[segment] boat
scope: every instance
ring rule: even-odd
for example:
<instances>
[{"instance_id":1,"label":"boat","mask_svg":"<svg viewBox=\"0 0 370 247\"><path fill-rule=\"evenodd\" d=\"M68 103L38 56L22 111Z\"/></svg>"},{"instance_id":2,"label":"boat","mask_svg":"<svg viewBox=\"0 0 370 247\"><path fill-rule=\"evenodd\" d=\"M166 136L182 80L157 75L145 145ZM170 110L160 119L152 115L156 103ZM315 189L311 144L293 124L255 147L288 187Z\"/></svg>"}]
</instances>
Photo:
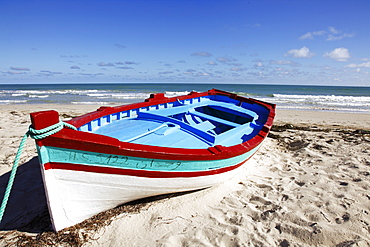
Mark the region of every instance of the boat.
<instances>
[{"instance_id":1,"label":"boat","mask_svg":"<svg viewBox=\"0 0 370 247\"><path fill-rule=\"evenodd\" d=\"M95 111L72 119L66 122L75 128L62 127L59 131L43 138L35 140L53 229L57 231L77 224L101 212L138 199L165 194L197 190L218 184L235 175L239 169L259 148L271 129L275 113L275 105L235 94L215 89L204 92L192 92L186 95L174 97L166 97L164 93L151 94L149 98L140 103L111 107L103 106ZM52 110L31 113L32 128L36 130L44 130L59 123L59 112Z\"/></svg>"}]
</instances>

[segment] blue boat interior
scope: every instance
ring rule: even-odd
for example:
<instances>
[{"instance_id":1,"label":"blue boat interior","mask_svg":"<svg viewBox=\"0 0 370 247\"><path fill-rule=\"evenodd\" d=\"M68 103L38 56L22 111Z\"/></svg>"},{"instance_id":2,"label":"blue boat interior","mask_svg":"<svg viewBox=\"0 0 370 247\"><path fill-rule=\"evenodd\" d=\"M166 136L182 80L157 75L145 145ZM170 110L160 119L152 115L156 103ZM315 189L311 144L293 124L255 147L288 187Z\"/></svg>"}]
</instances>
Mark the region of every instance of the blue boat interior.
<instances>
[{"instance_id":1,"label":"blue boat interior","mask_svg":"<svg viewBox=\"0 0 370 247\"><path fill-rule=\"evenodd\" d=\"M79 130L112 137L121 140L119 141L155 146L179 148L206 148L217 145L230 146L236 145L249 140L260 131L267 119L268 114L268 110L257 104L253 104L236 100L223 96L214 95L155 105L112 114L96 119L80 127Z\"/></svg>"}]
</instances>

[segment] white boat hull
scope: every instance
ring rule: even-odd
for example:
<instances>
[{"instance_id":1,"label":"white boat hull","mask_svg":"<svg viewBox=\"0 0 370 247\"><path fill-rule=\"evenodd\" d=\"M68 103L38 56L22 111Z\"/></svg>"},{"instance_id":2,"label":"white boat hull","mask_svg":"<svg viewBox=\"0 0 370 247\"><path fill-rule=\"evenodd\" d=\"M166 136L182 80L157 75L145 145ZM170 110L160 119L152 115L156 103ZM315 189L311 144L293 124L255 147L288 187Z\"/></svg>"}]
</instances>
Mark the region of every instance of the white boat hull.
<instances>
[{"instance_id":1,"label":"white boat hull","mask_svg":"<svg viewBox=\"0 0 370 247\"><path fill-rule=\"evenodd\" d=\"M178 192L189 191L210 187L226 180L234 176L239 168L224 173L199 177L154 178L129 176L125 175L107 174L79 171L65 170L57 169L43 170L44 183L50 212L54 230L58 231L65 228L79 223L101 212L131 201L142 198L163 194Z\"/></svg>"}]
</instances>

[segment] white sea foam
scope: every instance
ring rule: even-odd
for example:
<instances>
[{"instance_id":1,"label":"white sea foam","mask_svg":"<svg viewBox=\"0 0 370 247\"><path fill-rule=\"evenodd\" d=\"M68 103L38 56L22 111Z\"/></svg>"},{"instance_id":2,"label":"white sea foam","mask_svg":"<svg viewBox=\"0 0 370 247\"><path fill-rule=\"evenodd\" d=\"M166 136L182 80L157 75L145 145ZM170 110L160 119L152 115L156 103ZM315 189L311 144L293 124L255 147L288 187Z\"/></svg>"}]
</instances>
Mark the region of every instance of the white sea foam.
<instances>
[{"instance_id":1,"label":"white sea foam","mask_svg":"<svg viewBox=\"0 0 370 247\"><path fill-rule=\"evenodd\" d=\"M186 95L190 93L189 91L166 91L165 94L166 97L174 97L184 95Z\"/></svg>"},{"instance_id":2,"label":"white sea foam","mask_svg":"<svg viewBox=\"0 0 370 247\"><path fill-rule=\"evenodd\" d=\"M17 90L15 91L3 90L3 92L8 94L20 96L21 95L38 94L46 94L56 92L54 91L37 90Z\"/></svg>"},{"instance_id":3,"label":"white sea foam","mask_svg":"<svg viewBox=\"0 0 370 247\"><path fill-rule=\"evenodd\" d=\"M103 93L88 93L85 95L92 97L100 97L111 96L111 94Z\"/></svg>"},{"instance_id":4,"label":"white sea foam","mask_svg":"<svg viewBox=\"0 0 370 247\"><path fill-rule=\"evenodd\" d=\"M25 96L28 94L22 93L14 93L10 95L15 97L19 96Z\"/></svg>"},{"instance_id":5,"label":"white sea foam","mask_svg":"<svg viewBox=\"0 0 370 247\"><path fill-rule=\"evenodd\" d=\"M14 104L21 103L25 103L28 101L26 100L0 100L0 104Z\"/></svg>"},{"instance_id":6,"label":"white sea foam","mask_svg":"<svg viewBox=\"0 0 370 247\"><path fill-rule=\"evenodd\" d=\"M85 94L90 97L103 98L107 98L124 99L143 99L148 98L150 94L146 93L117 93L111 92L113 93L91 93Z\"/></svg>"},{"instance_id":7,"label":"white sea foam","mask_svg":"<svg viewBox=\"0 0 370 247\"><path fill-rule=\"evenodd\" d=\"M147 93L115 93L117 94L112 94L112 98L121 99L145 99L149 97L151 95Z\"/></svg>"},{"instance_id":8,"label":"white sea foam","mask_svg":"<svg viewBox=\"0 0 370 247\"><path fill-rule=\"evenodd\" d=\"M182 87L184 86L170 85L166 86L167 91L163 90L163 86L158 87L149 85L139 85L124 87L112 85L105 86L98 89L92 88L88 85L79 85L73 89L73 86L63 85L39 85L36 87L17 87L13 90L7 88L0 90L0 104L20 104L25 103L30 104L42 102L43 98L46 103L77 104L87 104L116 105L130 103L140 102L149 97L151 93L160 92L164 92L166 97L175 97L188 94L193 90L199 91L196 86ZM370 97L365 87L361 92L356 88L344 88L348 95L340 95L339 90L345 90L342 88L310 88L309 94L300 94L300 90L302 93L309 92L298 88L293 88L284 86L278 87L273 87L267 91L260 88L253 88L249 91L247 85L244 90L235 85L231 88L220 88L245 97L250 97L276 104L279 109L300 109L323 110L360 112L370 112Z\"/></svg>"},{"instance_id":9,"label":"white sea foam","mask_svg":"<svg viewBox=\"0 0 370 247\"><path fill-rule=\"evenodd\" d=\"M274 94L272 95L276 98L285 99L304 100L315 100L334 101L338 101L365 102L370 102L370 97L364 96L347 96L327 95L294 95L278 94Z\"/></svg>"},{"instance_id":10,"label":"white sea foam","mask_svg":"<svg viewBox=\"0 0 370 247\"><path fill-rule=\"evenodd\" d=\"M29 95L30 98L47 98L50 96L48 95Z\"/></svg>"},{"instance_id":11,"label":"white sea foam","mask_svg":"<svg viewBox=\"0 0 370 247\"><path fill-rule=\"evenodd\" d=\"M266 98L262 99L276 104L281 108L298 109L326 110L344 111L357 112L370 112L370 97L366 96L354 96L332 95L305 95L273 94L274 97L270 98Z\"/></svg>"},{"instance_id":12,"label":"white sea foam","mask_svg":"<svg viewBox=\"0 0 370 247\"><path fill-rule=\"evenodd\" d=\"M95 102L92 101L88 102L71 102L71 104L84 105L108 105L113 103L109 102Z\"/></svg>"},{"instance_id":13,"label":"white sea foam","mask_svg":"<svg viewBox=\"0 0 370 247\"><path fill-rule=\"evenodd\" d=\"M348 108L334 107L330 107L318 106L314 107L310 106L287 105L279 108L283 109L287 109L304 110L313 110L330 111L349 112L355 112L366 113L370 113L370 111L366 109L354 109Z\"/></svg>"}]
</instances>

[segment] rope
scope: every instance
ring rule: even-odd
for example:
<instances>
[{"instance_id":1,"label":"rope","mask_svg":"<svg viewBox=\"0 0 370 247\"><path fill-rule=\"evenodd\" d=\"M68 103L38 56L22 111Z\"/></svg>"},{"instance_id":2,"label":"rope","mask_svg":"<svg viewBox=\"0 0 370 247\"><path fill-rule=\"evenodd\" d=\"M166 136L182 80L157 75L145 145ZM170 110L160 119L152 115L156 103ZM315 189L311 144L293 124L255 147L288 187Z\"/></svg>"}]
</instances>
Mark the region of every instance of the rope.
<instances>
[{"instance_id":1,"label":"rope","mask_svg":"<svg viewBox=\"0 0 370 247\"><path fill-rule=\"evenodd\" d=\"M17 152L15 158L11 171L9 179L4 195L2 203L0 207L0 223L1 223L6 208L10 193L12 189L20 158L23 151L26 140L30 137L34 139L42 139L58 132L63 129L64 126L72 129L77 130L78 129L74 126L70 124L64 122L60 122L58 123L50 126L46 128L40 130L36 130L34 129L30 126L28 131L26 132L22 138Z\"/></svg>"}]
</instances>

